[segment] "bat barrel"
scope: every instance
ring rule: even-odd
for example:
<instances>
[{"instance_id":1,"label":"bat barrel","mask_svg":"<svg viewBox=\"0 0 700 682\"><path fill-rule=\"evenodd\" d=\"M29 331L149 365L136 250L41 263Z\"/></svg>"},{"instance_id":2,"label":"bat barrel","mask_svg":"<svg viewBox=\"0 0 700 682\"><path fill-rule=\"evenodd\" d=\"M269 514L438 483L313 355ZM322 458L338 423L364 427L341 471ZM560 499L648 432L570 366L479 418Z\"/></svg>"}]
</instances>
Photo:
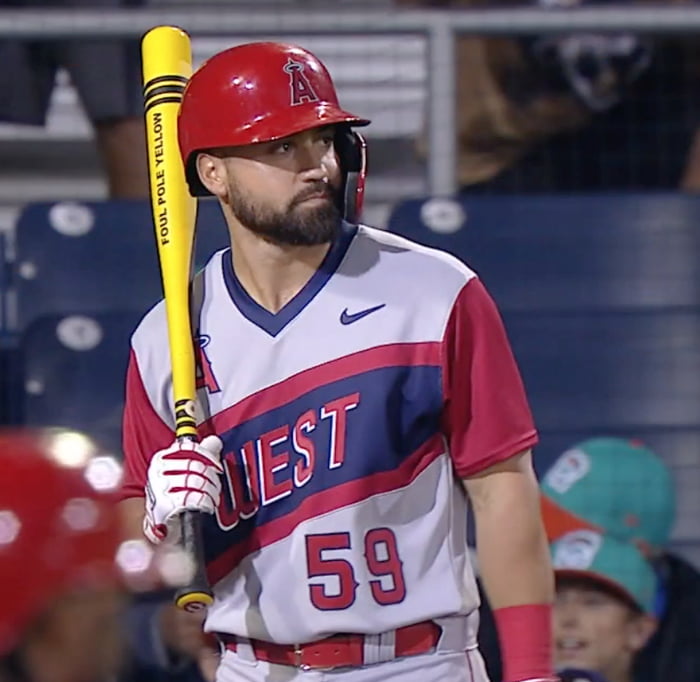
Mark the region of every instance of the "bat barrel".
<instances>
[{"instance_id":1,"label":"bat barrel","mask_svg":"<svg viewBox=\"0 0 700 682\"><path fill-rule=\"evenodd\" d=\"M147 32L142 41L144 110L146 121L152 210L166 307L173 379L173 396L176 437L197 438L196 415L195 359L189 312L189 288L192 272L192 253L194 246L194 227L196 215L196 201L189 193L179 149L177 133L177 118L181 101L192 69L190 38L182 29L172 26L158 26Z\"/></svg>"},{"instance_id":2,"label":"bat barrel","mask_svg":"<svg viewBox=\"0 0 700 682\"><path fill-rule=\"evenodd\" d=\"M158 26L147 32L142 39L144 112L146 121L149 171L153 219L166 307L169 347L171 359L175 434L178 440L199 440L196 425L196 405L195 356L190 314L190 286L197 202L189 193L179 149L177 133L177 117L188 79L192 72L190 37L181 29L171 26ZM202 538L202 513L187 511L180 515L182 546L192 560L194 574L191 582L176 594L176 605L188 610L197 610L213 603L212 593L207 581Z\"/></svg>"}]
</instances>

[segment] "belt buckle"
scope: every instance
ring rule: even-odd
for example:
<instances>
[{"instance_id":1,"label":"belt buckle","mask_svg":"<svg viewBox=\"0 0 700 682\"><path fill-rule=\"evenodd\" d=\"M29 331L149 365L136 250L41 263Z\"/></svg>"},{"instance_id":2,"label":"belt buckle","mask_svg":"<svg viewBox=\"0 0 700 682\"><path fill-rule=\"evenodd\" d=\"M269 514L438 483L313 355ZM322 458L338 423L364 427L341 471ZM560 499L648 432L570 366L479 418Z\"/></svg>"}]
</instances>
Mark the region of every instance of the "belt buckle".
<instances>
[{"instance_id":1,"label":"belt buckle","mask_svg":"<svg viewBox=\"0 0 700 682\"><path fill-rule=\"evenodd\" d=\"M293 652L294 654L294 664L296 668L306 672L310 670L311 666L307 664L302 663L302 656L303 652L301 644L295 644Z\"/></svg>"},{"instance_id":2,"label":"belt buckle","mask_svg":"<svg viewBox=\"0 0 700 682\"><path fill-rule=\"evenodd\" d=\"M294 667L302 671L307 672L311 670L322 672L327 672L333 670L339 666L333 665L324 667L302 662L303 649L301 644L295 644L293 649L294 659Z\"/></svg>"}]
</instances>

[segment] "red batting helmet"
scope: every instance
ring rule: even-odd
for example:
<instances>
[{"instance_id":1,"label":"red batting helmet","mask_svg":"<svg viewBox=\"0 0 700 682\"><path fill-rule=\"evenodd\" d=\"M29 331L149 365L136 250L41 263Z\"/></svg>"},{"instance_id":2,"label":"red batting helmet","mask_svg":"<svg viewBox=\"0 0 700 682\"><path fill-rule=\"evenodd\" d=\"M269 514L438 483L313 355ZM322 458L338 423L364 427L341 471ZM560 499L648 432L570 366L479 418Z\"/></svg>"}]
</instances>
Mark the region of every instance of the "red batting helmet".
<instances>
[{"instance_id":1,"label":"red batting helmet","mask_svg":"<svg viewBox=\"0 0 700 682\"><path fill-rule=\"evenodd\" d=\"M350 130L350 126L366 126L371 121L342 110L331 77L324 65L309 51L293 45L269 42L257 42L230 48L213 56L192 75L184 92L178 118L179 143L190 191L193 196L205 196L209 194L199 179L195 164L197 152L220 147L239 146L280 139L315 127L340 123L336 146L344 176L344 213L346 220L355 221L361 208L366 170L366 150L363 138Z\"/></svg>"},{"instance_id":2,"label":"red batting helmet","mask_svg":"<svg viewBox=\"0 0 700 682\"><path fill-rule=\"evenodd\" d=\"M89 440L81 434L67 431L10 431L0 432L0 634L0 658L14 648L34 618L58 595L72 587L106 581L112 582L116 577L115 556L119 543L119 531L112 496L119 481L120 466L107 458L93 458Z\"/></svg>"}]
</instances>

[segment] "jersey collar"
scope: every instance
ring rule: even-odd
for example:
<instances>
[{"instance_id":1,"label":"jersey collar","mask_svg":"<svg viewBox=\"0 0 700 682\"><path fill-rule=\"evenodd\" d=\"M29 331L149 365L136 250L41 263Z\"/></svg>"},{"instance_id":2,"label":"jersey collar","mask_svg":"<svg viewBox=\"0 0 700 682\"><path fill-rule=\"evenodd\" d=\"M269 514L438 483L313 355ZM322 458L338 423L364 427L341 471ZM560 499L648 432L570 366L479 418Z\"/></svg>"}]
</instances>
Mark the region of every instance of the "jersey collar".
<instances>
[{"instance_id":1,"label":"jersey collar","mask_svg":"<svg viewBox=\"0 0 700 682\"><path fill-rule=\"evenodd\" d=\"M313 299L325 285L337 269L344 257L351 242L357 231L357 226L343 221L338 234L318 269L301 290L277 313L272 313L256 302L247 292L241 284L234 271L230 248L223 253L223 277L231 299L243 316L273 337L277 336Z\"/></svg>"}]
</instances>

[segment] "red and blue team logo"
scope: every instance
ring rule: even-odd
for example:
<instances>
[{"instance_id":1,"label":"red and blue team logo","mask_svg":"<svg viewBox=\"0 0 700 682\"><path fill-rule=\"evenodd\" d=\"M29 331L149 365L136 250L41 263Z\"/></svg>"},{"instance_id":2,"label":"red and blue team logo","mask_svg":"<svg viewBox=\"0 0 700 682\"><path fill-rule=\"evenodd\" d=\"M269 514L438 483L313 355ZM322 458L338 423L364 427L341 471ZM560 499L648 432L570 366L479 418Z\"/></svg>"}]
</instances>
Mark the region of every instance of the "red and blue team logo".
<instances>
[{"instance_id":1,"label":"red and blue team logo","mask_svg":"<svg viewBox=\"0 0 700 682\"><path fill-rule=\"evenodd\" d=\"M220 392L221 388L214 374L211 361L206 351L206 348L211 339L208 335L202 335L197 338L198 368L196 383L196 389L206 388L209 394Z\"/></svg>"},{"instance_id":2,"label":"red and blue team logo","mask_svg":"<svg viewBox=\"0 0 700 682\"><path fill-rule=\"evenodd\" d=\"M290 57L283 68L289 77L290 85L290 101L292 106L296 106L306 102L310 103L319 101L319 98L309 80L304 72L304 64L295 61Z\"/></svg>"}]
</instances>

